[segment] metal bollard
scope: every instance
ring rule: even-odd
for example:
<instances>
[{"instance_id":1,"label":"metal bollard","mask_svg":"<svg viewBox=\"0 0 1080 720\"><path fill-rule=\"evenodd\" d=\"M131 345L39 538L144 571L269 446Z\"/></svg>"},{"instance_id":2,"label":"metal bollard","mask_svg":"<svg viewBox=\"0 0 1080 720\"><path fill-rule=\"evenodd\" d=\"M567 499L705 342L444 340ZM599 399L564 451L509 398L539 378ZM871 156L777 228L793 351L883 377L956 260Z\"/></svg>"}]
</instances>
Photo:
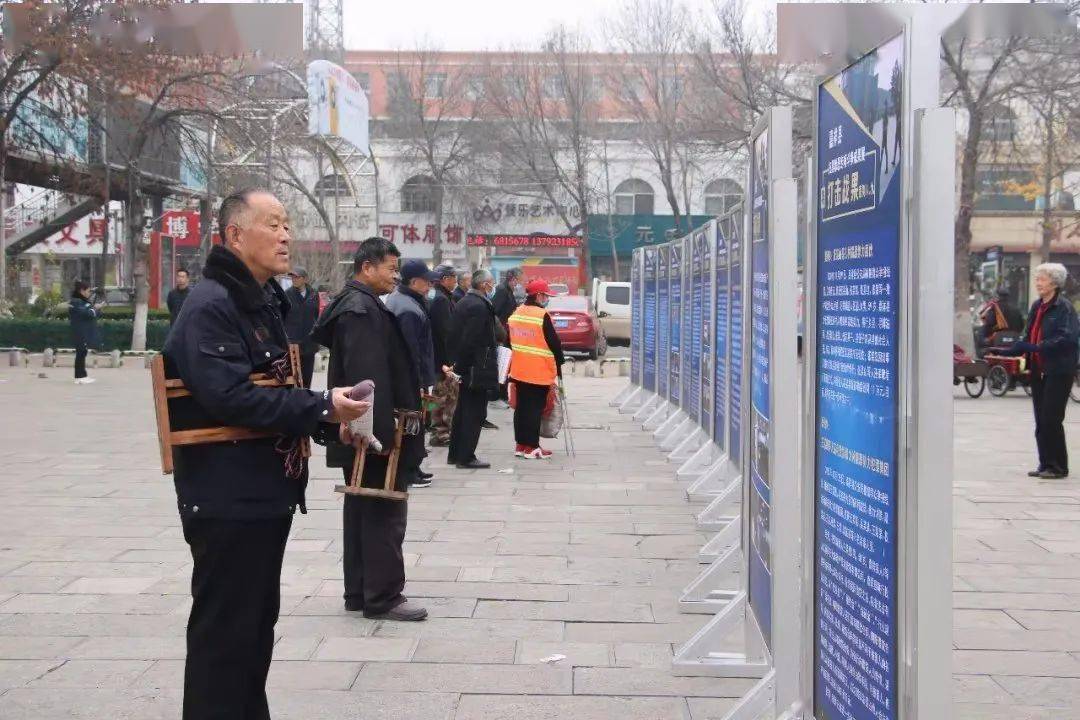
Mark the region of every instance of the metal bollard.
<instances>
[{"instance_id":1,"label":"metal bollard","mask_svg":"<svg viewBox=\"0 0 1080 720\"><path fill-rule=\"evenodd\" d=\"M43 367L47 368L54 367L56 362L55 357L55 351L51 348L46 348L43 353L42 359L43 363Z\"/></svg>"}]
</instances>

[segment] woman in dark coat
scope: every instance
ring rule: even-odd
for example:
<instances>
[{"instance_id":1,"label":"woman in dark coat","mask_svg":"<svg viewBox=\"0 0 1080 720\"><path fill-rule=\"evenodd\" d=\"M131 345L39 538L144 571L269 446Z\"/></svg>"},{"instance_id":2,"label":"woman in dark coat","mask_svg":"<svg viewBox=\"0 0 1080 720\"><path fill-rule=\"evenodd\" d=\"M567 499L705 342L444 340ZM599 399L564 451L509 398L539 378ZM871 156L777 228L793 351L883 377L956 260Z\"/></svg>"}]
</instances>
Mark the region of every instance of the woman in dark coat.
<instances>
[{"instance_id":1,"label":"woman in dark coat","mask_svg":"<svg viewBox=\"0 0 1080 720\"><path fill-rule=\"evenodd\" d=\"M98 316L98 309L90 301L90 289L88 284L81 280L76 280L71 294L68 313L76 352L75 359L74 375L76 384L89 384L95 380L87 376L86 367L86 360L89 348L99 346L96 321Z\"/></svg>"},{"instance_id":2,"label":"woman in dark coat","mask_svg":"<svg viewBox=\"0 0 1080 720\"><path fill-rule=\"evenodd\" d=\"M1006 355L1026 355L1030 376L1039 462L1037 468L1029 472L1029 476L1047 479L1061 479L1067 477L1069 472L1065 432L1063 425L1070 392L1077 370L1080 327L1075 309L1063 294L1067 273L1066 267L1057 263L1045 263L1035 268L1034 280L1039 299L1032 305L1022 340L1007 350Z\"/></svg>"}]
</instances>

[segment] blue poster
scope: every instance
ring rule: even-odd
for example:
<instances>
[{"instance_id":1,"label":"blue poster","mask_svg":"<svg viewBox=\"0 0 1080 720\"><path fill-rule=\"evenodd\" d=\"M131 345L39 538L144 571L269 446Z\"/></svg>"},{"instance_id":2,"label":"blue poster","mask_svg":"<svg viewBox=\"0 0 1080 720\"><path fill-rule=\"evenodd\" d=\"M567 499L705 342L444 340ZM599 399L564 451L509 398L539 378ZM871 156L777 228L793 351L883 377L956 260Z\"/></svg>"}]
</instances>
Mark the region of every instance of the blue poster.
<instances>
[{"instance_id":1,"label":"blue poster","mask_svg":"<svg viewBox=\"0 0 1080 720\"><path fill-rule=\"evenodd\" d=\"M714 314L716 329L714 344L713 419L712 438L721 451L726 451L728 446L727 440L728 368L730 359L728 354L729 334L728 238L730 215L717 222L714 254Z\"/></svg>"},{"instance_id":2,"label":"blue poster","mask_svg":"<svg viewBox=\"0 0 1080 720\"><path fill-rule=\"evenodd\" d=\"M729 320L730 357L729 368L730 378L729 387L729 417L728 456L735 468L742 468L742 391L744 342L743 313L743 252L741 215L732 224L732 231L728 241L729 251L729 307L730 311Z\"/></svg>"},{"instance_id":3,"label":"blue poster","mask_svg":"<svg viewBox=\"0 0 1080 720\"><path fill-rule=\"evenodd\" d=\"M643 339L644 344L643 353L643 386L646 390L655 391L656 387L657 316L657 253L655 248L644 248L644 254L643 283L644 287L643 306L643 322L644 326Z\"/></svg>"},{"instance_id":4,"label":"blue poster","mask_svg":"<svg viewBox=\"0 0 1080 720\"><path fill-rule=\"evenodd\" d=\"M688 392L686 407L688 415L696 421L700 421L701 395L701 359L703 332L703 281L704 246L705 232L699 232L692 236L688 250L691 258L690 273L690 292L691 302L687 309L689 331Z\"/></svg>"},{"instance_id":5,"label":"blue poster","mask_svg":"<svg viewBox=\"0 0 1080 720\"><path fill-rule=\"evenodd\" d=\"M670 243L669 258L669 302L670 306L669 321L669 365L668 369L669 397L672 403L679 406L681 398L681 372L682 362L681 358L682 279L682 244L680 240Z\"/></svg>"},{"instance_id":6,"label":"blue poster","mask_svg":"<svg viewBox=\"0 0 1080 720\"><path fill-rule=\"evenodd\" d=\"M683 385L681 406L692 418L694 414L692 410L693 382L691 367L693 319L692 282L691 262L692 258L692 244L688 235L675 243L682 245L684 264L682 289L685 297L682 303L681 329L682 333L681 344L681 366L680 373Z\"/></svg>"},{"instance_id":7,"label":"blue poster","mask_svg":"<svg viewBox=\"0 0 1080 720\"><path fill-rule=\"evenodd\" d=\"M657 306L658 320L657 379L658 385L657 392L665 399L669 399L670 387L669 371L670 359L670 305L669 282L669 245L661 245L657 247L658 253L658 275Z\"/></svg>"},{"instance_id":8,"label":"blue poster","mask_svg":"<svg viewBox=\"0 0 1080 720\"><path fill-rule=\"evenodd\" d=\"M902 35L870 53L819 87L817 151L817 294L815 516L814 710L819 720L894 720L898 717L897 646L897 490L899 299L901 209L901 105L903 81L903 39Z\"/></svg>"},{"instance_id":9,"label":"blue poster","mask_svg":"<svg viewBox=\"0 0 1080 720\"><path fill-rule=\"evenodd\" d=\"M700 405L698 424L705 432L707 436L711 436L711 427L713 415L713 353L712 349L713 339L712 326L715 320L714 309L710 288L713 277L713 265L714 235L716 231L715 221L708 225L700 237L702 261L700 277L701 290L699 304L701 308L701 341L698 354L699 364L697 375L700 379L699 385Z\"/></svg>"},{"instance_id":10,"label":"blue poster","mask_svg":"<svg viewBox=\"0 0 1080 720\"><path fill-rule=\"evenodd\" d=\"M641 386L642 377L642 364L640 354L641 349L642 321L641 303L642 288L641 265L641 250L634 250L631 263L631 332L630 345L631 367L631 383Z\"/></svg>"},{"instance_id":11,"label":"blue poster","mask_svg":"<svg viewBox=\"0 0 1080 720\"><path fill-rule=\"evenodd\" d=\"M770 527L771 507L770 448L771 423L770 400L770 280L769 181L769 160L768 131L764 131L754 139L751 158L750 231L751 310L750 317L751 428L749 468L750 481L749 504L750 539L748 597L766 644L771 648L772 589Z\"/></svg>"}]
</instances>

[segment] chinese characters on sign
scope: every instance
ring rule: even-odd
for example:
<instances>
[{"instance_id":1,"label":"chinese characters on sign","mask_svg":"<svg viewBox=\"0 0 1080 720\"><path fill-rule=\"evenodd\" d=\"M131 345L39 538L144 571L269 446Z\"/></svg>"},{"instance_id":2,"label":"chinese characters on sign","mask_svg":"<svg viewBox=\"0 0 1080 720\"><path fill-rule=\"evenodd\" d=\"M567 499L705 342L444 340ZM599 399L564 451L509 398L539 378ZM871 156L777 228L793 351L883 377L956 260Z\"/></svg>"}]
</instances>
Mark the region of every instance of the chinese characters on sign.
<instances>
[{"instance_id":1,"label":"chinese characters on sign","mask_svg":"<svg viewBox=\"0 0 1080 720\"><path fill-rule=\"evenodd\" d=\"M681 242L675 242L669 248L669 303L670 307L669 320L669 398L674 404L681 407L682 355L682 316L683 294L682 284L683 268L683 247Z\"/></svg>"},{"instance_id":2,"label":"chinese characters on sign","mask_svg":"<svg viewBox=\"0 0 1080 720\"><path fill-rule=\"evenodd\" d=\"M670 269L669 264L670 246L662 245L656 248L659 255L658 264L659 272L658 295L658 347L657 351L658 373L658 392L666 399L670 399L671 385L669 368L670 364Z\"/></svg>"},{"instance_id":3,"label":"chinese characters on sign","mask_svg":"<svg viewBox=\"0 0 1080 720\"><path fill-rule=\"evenodd\" d=\"M814 710L819 720L895 720L898 716L897 671L897 568L898 306L900 264L899 241L902 205L899 156L903 38L899 37L871 53L819 87L819 175L817 272L817 329L815 503L815 666Z\"/></svg>"},{"instance_id":4,"label":"chinese characters on sign","mask_svg":"<svg viewBox=\"0 0 1080 720\"><path fill-rule=\"evenodd\" d=\"M657 310L656 306L657 292L657 253L655 248L645 248L644 253L644 295L643 299L644 319L644 380L643 385L647 390L655 391L656 385L656 348Z\"/></svg>"},{"instance_id":5,"label":"chinese characters on sign","mask_svg":"<svg viewBox=\"0 0 1080 720\"><path fill-rule=\"evenodd\" d=\"M425 225L422 230L415 224L381 224L379 228L379 236L397 244L400 230L400 241L409 244L421 243L434 245L438 235L436 226L431 224ZM442 242L457 245L461 245L463 234L463 227L456 225L448 225L444 230L441 238Z\"/></svg>"},{"instance_id":6,"label":"chinese characters on sign","mask_svg":"<svg viewBox=\"0 0 1080 720\"><path fill-rule=\"evenodd\" d=\"M642 259L640 250L634 250L632 255L631 268L631 292L633 296L631 304L631 331L630 336L631 379L635 384L641 385L642 365L640 356L642 328L642 315L640 294L642 285Z\"/></svg>"},{"instance_id":7,"label":"chinese characters on sign","mask_svg":"<svg viewBox=\"0 0 1080 720\"><path fill-rule=\"evenodd\" d=\"M717 225L714 259L715 276L714 285L715 298L714 303L715 308L714 315L716 326L714 346L715 352L715 374L713 386L714 394L713 413L713 439L722 451L728 448L726 423L728 398L729 326L730 318L727 231L729 216L720 220Z\"/></svg>"}]
</instances>

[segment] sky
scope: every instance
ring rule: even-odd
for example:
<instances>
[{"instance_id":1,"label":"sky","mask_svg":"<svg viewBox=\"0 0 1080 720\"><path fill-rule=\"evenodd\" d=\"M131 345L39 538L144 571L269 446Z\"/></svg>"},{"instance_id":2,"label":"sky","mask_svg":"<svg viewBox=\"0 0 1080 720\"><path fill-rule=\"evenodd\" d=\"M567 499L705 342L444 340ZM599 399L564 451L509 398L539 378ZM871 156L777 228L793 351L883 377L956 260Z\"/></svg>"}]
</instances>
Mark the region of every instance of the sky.
<instances>
[{"instance_id":1,"label":"sky","mask_svg":"<svg viewBox=\"0 0 1080 720\"><path fill-rule=\"evenodd\" d=\"M346 49L407 49L416 47L418 38L428 37L432 47L448 50L475 50L500 47L535 46L552 27L561 22L573 27L594 28L604 14L613 14L624 0L375 0L343 0Z\"/></svg>"}]
</instances>

